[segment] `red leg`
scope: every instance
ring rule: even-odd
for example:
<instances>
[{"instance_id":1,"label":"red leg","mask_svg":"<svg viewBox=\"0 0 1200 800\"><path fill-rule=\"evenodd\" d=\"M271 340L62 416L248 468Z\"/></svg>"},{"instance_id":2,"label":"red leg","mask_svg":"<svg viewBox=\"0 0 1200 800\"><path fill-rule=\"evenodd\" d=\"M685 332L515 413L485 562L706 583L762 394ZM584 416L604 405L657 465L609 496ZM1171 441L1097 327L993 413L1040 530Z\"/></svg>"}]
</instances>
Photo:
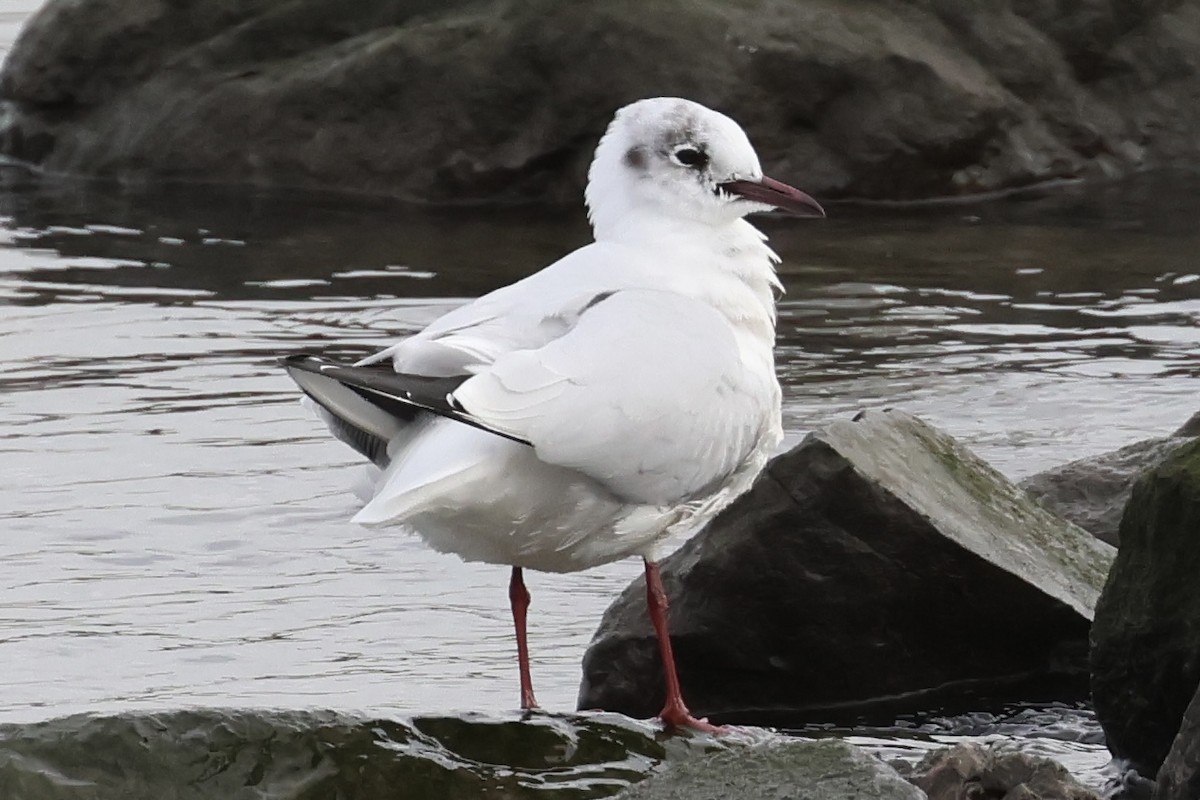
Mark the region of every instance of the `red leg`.
<instances>
[{"instance_id":1,"label":"red leg","mask_svg":"<svg viewBox=\"0 0 1200 800\"><path fill-rule=\"evenodd\" d=\"M667 727L685 727L708 732L722 732L722 728L712 725L704 719L696 719L690 712L683 701L676 671L667 622L668 604L657 563L645 560L648 610L657 635L666 683L666 699L664 707L659 716Z\"/></svg>"},{"instance_id":2,"label":"red leg","mask_svg":"<svg viewBox=\"0 0 1200 800\"><path fill-rule=\"evenodd\" d=\"M521 708L526 710L538 708L532 686L527 640L526 621L526 614L530 601L530 595L523 582L521 567L513 567L509 590L509 594L517 638L518 656L521 690Z\"/></svg>"}]
</instances>

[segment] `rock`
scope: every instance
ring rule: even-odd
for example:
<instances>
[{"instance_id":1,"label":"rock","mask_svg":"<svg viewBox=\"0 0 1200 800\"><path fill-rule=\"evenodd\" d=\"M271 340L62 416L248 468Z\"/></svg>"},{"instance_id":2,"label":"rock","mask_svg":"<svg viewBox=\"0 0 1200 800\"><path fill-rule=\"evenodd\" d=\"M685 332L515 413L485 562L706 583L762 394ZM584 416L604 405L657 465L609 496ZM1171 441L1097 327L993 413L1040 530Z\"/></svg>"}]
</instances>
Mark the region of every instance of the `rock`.
<instances>
[{"instance_id":1,"label":"rock","mask_svg":"<svg viewBox=\"0 0 1200 800\"><path fill-rule=\"evenodd\" d=\"M1100 800L1099 796L1077 782L1062 765L1052 760L996 747L965 743L929 753L916 768L910 779L928 795L928 800L983 800L988 797L997 800Z\"/></svg>"},{"instance_id":2,"label":"rock","mask_svg":"<svg viewBox=\"0 0 1200 800\"><path fill-rule=\"evenodd\" d=\"M1122 513L1130 497L1135 480L1147 470L1158 464L1188 437L1200 436L1200 412L1170 436L1150 439L1134 443L1113 452L1077 460L1032 476L1022 481L1020 485L1050 510L1114 546L1119 544L1118 530Z\"/></svg>"},{"instance_id":3,"label":"rock","mask_svg":"<svg viewBox=\"0 0 1200 800\"><path fill-rule=\"evenodd\" d=\"M1093 609L1114 550L1049 512L952 439L906 413L885 410L834 423L772 461L754 487L661 565L671 607L671 630L685 695L693 711L729 722L790 725L870 712L890 721L898 713L975 704L979 692L995 700L1085 698L1087 690L1087 635ZM608 609L584 657L579 708L606 708L642 718L658 712L663 697L657 649L645 612L644 583L635 581Z\"/></svg>"},{"instance_id":4,"label":"rock","mask_svg":"<svg viewBox=\"0 0 1200 800\"><path fill-rule=\"evenodd\" d=\"M903 778L891 767L857 747L841 740L831 739L818 741L792 741L747 748L741 747L710 755L697 756L671 764L666 770L628 789L619 796L619 800L730 800L734 798L753 798L757 800L925 800L925 795Z\"/></svg>"},{"instance_id":5,"label":"rock","mask_svg":"<svg viewBox=\"0 0 1200 800\"><path fill-rule=\"evenodd\" d=\"M710 737L676 737L662 742L660 728L613 716L581 718L540 713L524 718L420 717L409 720L367 718L326 711L205 710L101 716L80 715L33 724L0 724L0 797L9 800L249 800L262 798L388 800L398 798L494 798L498 800L578 800L609 795L648 776L661 763L718 747Z\"/></svg>"},{"instance_id":6,"label":"rock","mask_svg":"<svg viewBox=\"0 0 1200 800\"><path fill-rule=\"evenodd\" d=\"M556 2L384 0L346 4L335 0L215 0L201 4L146 0L51 0L33 17L7 57L0 83L0 152L60 172L112 177L127 181L209 181L376 192L436 202L530 200L578 203L586 162L612 111L637 97L680 94L722 109L744 123L765 157L766 168L824 197L920 198L988 192L1061 178L1110 177L1158 163L1198 164L1200 116L1200 10L1194 2L1011 0L876 0L800 3L785 0Z\"/></svg>"},{"instance_id":7,"label":"rock","mask_svg":"<svg viewBox=\"0 0 1200 800\"><path fill-rule=\"evenodd\" d=\"M1195 800L1200 797L1200 686L1187 709L1180 729L1164 762L1158 773L1153 800Z\"/></svg>"},{"instance_id":8,"label":"rock","mask_svg":"<svg viewBox=\"0 0 1200 800\"><path fill-rule=\"evenodd\" d=\"M1200 412L1196 412L1172 435L1176 437L1195 437L1200 436Z\"/></svg>"},{"instance_id":9,"label":"rock","mask_svg":"<svg viewBox=\"0 0 1200 800\"><path fill-rule=\"evenodd\" d=\"M1200 567L1200 440L1193 440L1176 448L1162 463L1138 480L1120 524L1121 546L1097 607L1091 637L1092 694L1097 716L1105 732L1109 749L1116 757L1126 759L1142 776L1153 777L1163 763L1200 679L1200 592L1196 591Z\"/></svg>"}]
</instances>

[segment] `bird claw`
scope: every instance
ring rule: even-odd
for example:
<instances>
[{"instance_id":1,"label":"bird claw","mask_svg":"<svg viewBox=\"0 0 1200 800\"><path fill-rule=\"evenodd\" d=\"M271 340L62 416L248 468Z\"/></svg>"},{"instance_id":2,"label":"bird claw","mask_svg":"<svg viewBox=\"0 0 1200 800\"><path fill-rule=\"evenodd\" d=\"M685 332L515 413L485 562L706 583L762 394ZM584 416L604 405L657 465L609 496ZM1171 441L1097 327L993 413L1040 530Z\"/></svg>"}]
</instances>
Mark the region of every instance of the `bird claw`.
<instances>
[{"instance_id":1,"label":"bird claw","mask_svg":"<svg viewBox=\"0 0 1200 800\"><path fill-rule=\"evenodd\" d=\"M720 734L728 732L729 728L712 724L708 722L707 718L696 718L683 706L672 707L668 706L660 713L659 718L667 729L688 729L700 732L714 734Z\"/></svg>"}]
</instances>

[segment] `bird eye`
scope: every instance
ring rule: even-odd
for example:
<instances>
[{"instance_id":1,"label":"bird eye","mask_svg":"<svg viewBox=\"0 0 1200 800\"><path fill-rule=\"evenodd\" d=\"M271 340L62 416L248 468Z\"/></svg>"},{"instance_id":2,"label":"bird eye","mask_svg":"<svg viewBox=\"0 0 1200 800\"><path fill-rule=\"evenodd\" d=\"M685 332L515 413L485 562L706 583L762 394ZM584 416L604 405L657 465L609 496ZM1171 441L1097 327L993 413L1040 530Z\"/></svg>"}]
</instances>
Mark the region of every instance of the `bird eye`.
<instances>
[{"instance_id":1,"label":"bird eye","mask_svg":"<svg viewBox=\"0 0 1200 800\"><path fill-rule=\"evenodd\" d=\"M705 166L708 162L708 157L703 151L690 147L681 147L673 152L674 160L678 163L685 166L699 168Z\"/></svg>"}]
</instances>

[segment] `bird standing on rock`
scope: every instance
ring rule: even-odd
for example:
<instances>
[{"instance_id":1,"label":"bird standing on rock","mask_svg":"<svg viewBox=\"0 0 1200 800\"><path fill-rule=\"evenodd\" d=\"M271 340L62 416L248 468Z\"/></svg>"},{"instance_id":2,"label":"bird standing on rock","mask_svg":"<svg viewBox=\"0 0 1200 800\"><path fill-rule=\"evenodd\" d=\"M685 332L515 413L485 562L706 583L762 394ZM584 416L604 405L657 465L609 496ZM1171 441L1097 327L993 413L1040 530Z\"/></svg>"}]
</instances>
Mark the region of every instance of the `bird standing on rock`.
<instances>
[{"instance_id":1,"label":"bird standing on rock","mask_svg":"<svg viewBox=\"0 0 1200 800\"><path fill-rule=\"evenodd\" d=\"M526 638L527 593L523 569L570 573L638 554L644 559L649 613L658 638L665 676L664 725L710 730L714 727L692 715L682 699L668 633L667 604L657 565L659 544L673 533L695 531L749 487L781 440L781 391L774 369L776 257L745 215L777 209L805 218L825 216L819 204L803 192L764 176L749 138L731 118L688 100L653 97L621 108L600 141L587 178L586 201L596 240L534 274L444 315L420 332L350 367L307 355L285 358L285 366L333 433L376 465L373 496L353 520L372 527L405 526L437 550L471 560L512 566L510 596L517 638L522 708L535 708Z\"/></svg>"}]
</instances>

